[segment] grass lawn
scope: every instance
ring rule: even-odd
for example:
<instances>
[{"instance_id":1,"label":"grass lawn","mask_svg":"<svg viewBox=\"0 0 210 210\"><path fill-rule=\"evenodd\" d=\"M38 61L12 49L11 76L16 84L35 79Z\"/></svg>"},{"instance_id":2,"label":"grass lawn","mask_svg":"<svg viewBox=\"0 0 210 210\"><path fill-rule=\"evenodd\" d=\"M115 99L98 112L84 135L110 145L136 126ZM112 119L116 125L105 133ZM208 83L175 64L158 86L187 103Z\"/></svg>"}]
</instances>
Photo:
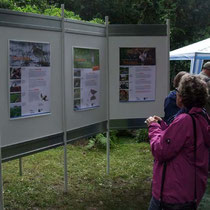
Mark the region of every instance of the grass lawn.
<instances>
[{"instance_id":1,"label":"grass lawn","mask_svg":"<svg viewBox=\"0 0 210 210\"><path fill-rule=\"evenodd\" d=\"M4 205L6 209L18 209L22 210L27 209L40 210L38 209L54 210L59 209L80 210L147 210L151 194L151 183L153 159L151 155L150 148L148 143L136 143L133 139L121 138L119 143L111 149L110 164L110 174L106 175L106 152L98 149L88 150L82 145L68 145L68 193L64 193L64 182L63 149L62 147L43 152L23 158L23 176L19 176L19 163L17 159L3 164ZM209 210L210 198L210 182L205 196L200 206L199 210Z\"/></svg>"},{"instance_id":2,"label":"grass lawn","mask_svg":"<svg viewBox=\"0 0 210 210\"><path fill-rule=\"evenodd\" d=\"M68 193L64 193L64 182L63 149L62 147L43 152L23 158L23 176L19 176L19 165L18 160L15 160L3 163L3 173L4 201L5 209L37 209L70 209L75 210L79 209L96 210L106 210L111 209L118 210L147 209L151 194L152 158L148 143L136 143L130 139L121 139L121 143L111 149L110 162L110 174L106 175L106 152L102 150L86 150L82 145L68 145Z\"/></svg>"},{"instance_id":3,"label":"grass lawn","mask_svg":"<svg viewBox=\"0 0 210 210\"><path fill-rule=\"evenodd\" d=\"M208 182L206 191L202 200L199 207L199 210L210 210L210 179L208 179Z\"/></svg>"}]
</instances>

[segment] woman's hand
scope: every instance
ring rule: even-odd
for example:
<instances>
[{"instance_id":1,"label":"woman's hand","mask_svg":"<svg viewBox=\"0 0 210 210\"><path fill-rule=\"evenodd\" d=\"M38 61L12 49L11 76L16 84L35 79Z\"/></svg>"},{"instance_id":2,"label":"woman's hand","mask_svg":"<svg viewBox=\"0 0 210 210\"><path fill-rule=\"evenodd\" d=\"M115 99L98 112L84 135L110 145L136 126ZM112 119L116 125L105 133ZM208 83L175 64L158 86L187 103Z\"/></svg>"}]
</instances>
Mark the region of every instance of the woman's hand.
<instances>
[{"instance_id":1,"label":"woman's hand","mask_svg":"<svg viewBox=\"0 0 210 210\"><path fill-rule=\"evenodd\" d=\"M145 122L146 122L148 126L152 123L154 122L157 123L159 121L153 117L149 116L151 117L147 118Z\"/></svg>"},{"instance_id":2,"label":"woman's hand","mask_svg":"<svg viewBox=\"0 0 210 210\"><path fill-rule=\"evenodd\" d=\"M162 121L162 118L158 116L154 115L153 118L154 116L155 120L160 121Z\"/></svg>"}]
</instances>

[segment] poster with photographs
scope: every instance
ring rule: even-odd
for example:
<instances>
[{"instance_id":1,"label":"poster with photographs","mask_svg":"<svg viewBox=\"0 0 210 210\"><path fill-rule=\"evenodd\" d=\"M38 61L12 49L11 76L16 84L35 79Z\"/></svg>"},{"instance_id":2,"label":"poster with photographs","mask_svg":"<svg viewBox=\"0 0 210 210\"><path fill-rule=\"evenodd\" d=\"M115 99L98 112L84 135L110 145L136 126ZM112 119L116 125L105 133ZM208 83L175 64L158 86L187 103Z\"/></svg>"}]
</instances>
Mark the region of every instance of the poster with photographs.
<instances>
[{"instance_id":1,"label":"poster with photographs","mask_svg":"<svg viewBox=\"0 0 210 210\"><path fill-rule=\"evenodd\" d=\"M155 100L155 92L156 70L156 59L155 48L120 48L120 58L119 81L119 98L120 102L146 101L150 101Z\"/></svg>"},{"instance_id":2,"label":"poster with photographs","mask_svg":"<svg viewBox=\"0 0 210 210\"><path fill-rule=\"evenodd\" d=\"M51 70L50 63L50 44L48 43L31 42L10 40L9 43L9 94L10 116L11 119L26 117L43 114L50 113L50 74Z\"/></svg>"},{"instance_id":3,"label":"poster with photographs","mask_svg":"<svg viewBox=\"0 0 210 210\"><path fill-rule=\"evenodd\" d=\"M100 94L99 96L100 86L100 74L99 53L99 49L77 48L73 48L74 60L74 67L73 72L74 70L74 110L80 110L92 108L97 107L99 106L99 102Z\"/></svg>"}]
</instances>

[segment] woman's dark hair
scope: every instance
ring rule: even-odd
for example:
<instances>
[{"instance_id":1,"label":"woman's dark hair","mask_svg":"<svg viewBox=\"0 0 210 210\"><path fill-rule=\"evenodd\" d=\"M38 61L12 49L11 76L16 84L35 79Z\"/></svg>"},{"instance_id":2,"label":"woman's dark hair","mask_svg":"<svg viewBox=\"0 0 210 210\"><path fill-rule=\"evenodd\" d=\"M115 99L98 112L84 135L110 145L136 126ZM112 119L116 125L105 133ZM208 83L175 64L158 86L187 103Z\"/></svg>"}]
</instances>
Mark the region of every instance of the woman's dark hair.
<instances>
[{"instance_id":1,"label":"woman's dark hair","mask_svg":"<svg viewBox=\"0 0 210 210\"><path fill-rule=\"evenodd\" d=\"M181 79L183 75L188 74L186 71L181 71L174 77L173 84L174 88L177 88L179 85Z\"/></svg>"},{"instance_id":2,"label":"woman's dark hair","mask_svg":"<svg viewBox=\"0 0 210 210\"><path fill-rule=\"evenodd\" d=\"M207 90L207 86L205 82L198 76L194 75L187 74L183 76L182 77L180 81L178 89L178 93L182 98L182 102L184 106L185 107L189 109L193 107L198 107L203 108L205 105L207 101L208 94Z\"/></svg>"}]
</instances>

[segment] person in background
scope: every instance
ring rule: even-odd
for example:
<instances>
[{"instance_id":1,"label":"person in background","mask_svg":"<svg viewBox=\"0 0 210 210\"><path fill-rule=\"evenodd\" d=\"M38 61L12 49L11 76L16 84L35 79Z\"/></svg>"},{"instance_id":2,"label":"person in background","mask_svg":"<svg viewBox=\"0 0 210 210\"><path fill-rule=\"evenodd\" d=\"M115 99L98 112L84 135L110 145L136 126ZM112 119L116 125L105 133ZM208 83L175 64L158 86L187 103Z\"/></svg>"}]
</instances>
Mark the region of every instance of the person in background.
<instances>
[{"instance_id":1,"label":"person in background","mask_svg":"<svg viewBox=\"0 0 210 210\"><path fill-rule=\"evenodd\" d=\"M149 128L149 135L151 150L154 157L153 177L152 186L152 198L150 202L149 210L173 209L182 210L193 210L197 208L204 194L207 182L208 168L208 149L210 146L210 119L206 112L203 109L206 103L208 94L207 90L207 86L205 82L201 80L198 76L187 74L183 76L177 89L176 104L181 109L179 113L170 125L167 125L160 117L156 116L147 118L146 122Z\"/></svg>"},{"instance_id":2,"label":"person in background","mask_svg":"<svg viewBox=\"0 0 210 210\"><path fill-rule=\"evenodd\" d=\"M201 72L199 75L199 77L200 75L202 79L207 83L208 91L209 96L208 97L207 103L205 107L206 110L209 115L210 115L210 62L208 62L204 64Z\"/></svg>"},{"instance_id":3,"label":"person in background","mask_svg":"<svg viewBox=\"0 0 210 210\"><path fill-rule=\"evenodd\" d=\"M172 121L174 117L174 115L176 115L180 109L176 104L176 90L174 90L169 93L169 95L165 98L164 105L164 114L165 112L164 121L168 124L170 124ZM173 83L173 87L176 89L178 86L181 79L183 75L187 74L188 73L184 71L180 71L174 78Z\"/></svg>"},{"instance_id":4,"label":"person in background","mask_svg":"<svg viewBox=\"0 0 210 210\"><path fill-rule=\"evenodd\" d=\"M203 66L202 70L199 75L203 81L205 81L207 85L208 89L208 97L207 102L205 106L206 111L208 114L209 116L210 114L210 62L206 62ZM209 162L208 173L208 177L210 177L210 148L209 150Z\"/></svg>"}]
</instances>

